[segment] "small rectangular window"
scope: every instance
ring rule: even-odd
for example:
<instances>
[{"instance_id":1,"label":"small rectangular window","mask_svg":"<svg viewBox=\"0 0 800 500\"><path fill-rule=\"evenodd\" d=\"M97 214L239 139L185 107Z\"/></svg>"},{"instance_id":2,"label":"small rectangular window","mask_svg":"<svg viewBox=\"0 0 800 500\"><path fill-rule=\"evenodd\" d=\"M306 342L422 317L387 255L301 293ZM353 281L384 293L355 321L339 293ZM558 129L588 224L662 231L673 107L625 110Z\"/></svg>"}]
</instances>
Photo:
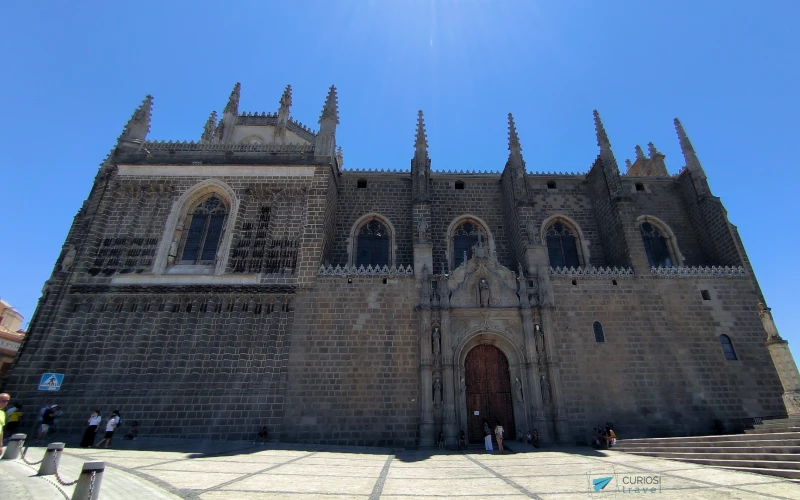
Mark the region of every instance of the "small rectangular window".
<instances>
[{"instance_id":1,"label":"small rectangular window","mask_svg":"<svg viewBox=\"0 0 800 500\"><path fill-rule=\"evenodd\" d=\"M462 181L456 181L455 184L455 189L459 190L463 190L465 187L465 183Z\"/></svg>"},{"instance_id":2,"label":"small rectangular window","mask_svg":"<svg viewBox=\"0 0 800 500\"><path fill-rule=\"evenodd\" d=\"M711 300L710 295L708 290L701 290L701 293L703 300Z\"/></svg>"},{"instance_id":3,"label":"small rectangular window","mask_svg":"<svg viewBox=\"0 0 800 500\"><path fill-rule=\"evenodd\" d=\"M366 189L367 187L367 183L366 179L358 179L357 182L357 188L362 189Z\"/></svg>"}]
</instances>

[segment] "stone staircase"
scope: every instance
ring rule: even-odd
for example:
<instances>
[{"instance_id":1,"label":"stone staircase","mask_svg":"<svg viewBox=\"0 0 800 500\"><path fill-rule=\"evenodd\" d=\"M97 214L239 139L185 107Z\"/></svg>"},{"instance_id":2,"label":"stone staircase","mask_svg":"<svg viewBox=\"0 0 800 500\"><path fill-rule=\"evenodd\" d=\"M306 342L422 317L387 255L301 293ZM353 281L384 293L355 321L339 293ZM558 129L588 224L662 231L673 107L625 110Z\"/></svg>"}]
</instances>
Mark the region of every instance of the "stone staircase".
<instances>
[{"instance_id":1,"label":"stone staircase","mask_svg":"<svg viewBox=\"0 0 800 500\"><path fill-rule=\"evenodd\" d=\"M655 438L619 440L614 449L632 454L662 458L700 464L741 471L785 477L800 483L800 426L796 430L784 421L782 429L776 421L767 421L771 425L762 433L756 429L746 434L666 438Z\"/></svg>"},{"instance_id":2,"label":"stone staircase","mask_svg":"<svg viewBox=\"0 0 800 500\"><path fill-rule=\"evenodd\" d=\"M779 433L792 432L800 432L800 416L792 416L785 419L765 420L763 423L752 426L755 428L743 430L747 434Z\"/></svg>"}]
</instances>

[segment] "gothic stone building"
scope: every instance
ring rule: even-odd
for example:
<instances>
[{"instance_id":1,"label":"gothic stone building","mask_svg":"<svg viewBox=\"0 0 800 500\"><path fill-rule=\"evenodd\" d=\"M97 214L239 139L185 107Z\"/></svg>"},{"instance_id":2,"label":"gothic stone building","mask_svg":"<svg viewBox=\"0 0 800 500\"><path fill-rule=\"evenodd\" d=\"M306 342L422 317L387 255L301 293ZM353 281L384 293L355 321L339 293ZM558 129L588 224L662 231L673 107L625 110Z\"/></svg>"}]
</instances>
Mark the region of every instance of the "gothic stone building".
<instances>
[{"instance_id":1,"label":"gothic stone building","mask_svg":"<svg viewBox=\"0 0 800 500\"><path fill-rule=\"evenodd\" d=\"M421 111L410 170L345 170L335 138L339 122L335 87L330 88L316 133L290 117L291 87L286 88L277 113L240 113L238 83L220 120L212 113L198 142L150 142L151 96L138 108L100 170L72 226L5 389L27 404L61 403L67 427L80 432L90 409L119 410L127 420L140 420L143 435L217 439L247 439L267 424L272 438L291 442L410 447L432 445L440 430L452 446L463 428L472 442L482 440L482 421L501 422L510 436L537 428L545 441L585 442L593 426L611 421L625 437L706 433L718 422L754 416L782 416L797 411L798 376L786 345L775 329L739 237L719 199L711 194L704 171L679 121L674 121L687 165L674 177L667 174L663 155L652 145L621 175L599 116L594 113L599 153L587 174L534 174L526 171L513 118L509 115L509 157L501 172L439 172L432 170ZM64 383L58 393L36 392L44 372L64 373Z\"/></svg>"}]
</instances>

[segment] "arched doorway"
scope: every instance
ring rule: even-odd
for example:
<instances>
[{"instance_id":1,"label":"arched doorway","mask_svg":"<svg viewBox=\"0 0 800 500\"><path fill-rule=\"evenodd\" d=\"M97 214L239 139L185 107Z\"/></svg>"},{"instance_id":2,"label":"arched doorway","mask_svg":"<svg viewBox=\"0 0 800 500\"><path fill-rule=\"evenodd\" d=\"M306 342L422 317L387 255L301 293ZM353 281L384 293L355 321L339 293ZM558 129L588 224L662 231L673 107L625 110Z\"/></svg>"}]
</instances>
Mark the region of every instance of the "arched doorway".
<instances>
[{"instance_id":1,"label":"arched doorway","mask_svg":"<svg viewBox=\"0 0 800 500\"><path fill-rule=\"evenodd\" d=\"M512 396L508 360L502 351L493 345L482 344L476 346L468 352L465 361L466 406L470 442L479 443L483 441L483 421L487 420L492 428L499 422L503 425L505 436L511 438L516 434L514 419Z\"/></svg>"}]
</instances>

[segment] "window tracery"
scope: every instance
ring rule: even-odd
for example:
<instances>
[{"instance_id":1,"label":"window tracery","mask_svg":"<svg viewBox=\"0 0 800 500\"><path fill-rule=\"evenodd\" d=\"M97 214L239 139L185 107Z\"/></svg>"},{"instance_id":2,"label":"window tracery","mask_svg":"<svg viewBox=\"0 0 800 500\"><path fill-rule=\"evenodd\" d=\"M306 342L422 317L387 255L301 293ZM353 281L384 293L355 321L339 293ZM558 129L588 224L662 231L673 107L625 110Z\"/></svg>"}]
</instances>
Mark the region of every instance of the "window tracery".
<instances>
[{"instance_id":1,"label":"window tracery","mask_svg":"<svg viewBox=\"0 0 800 500\"><path fill-rule=\"evenodd\" d=\"M377 219L373 218L368 222L361 226L357 234L356 255L356 266L390 266L389 258L390 242L390 235L385 225Z\"/></svg>"},{"instance_id":2,"label":"window tracery","mask_svg":"<svg viewBox=\"0 0 800 500\"><path fill-rule=\"evenodd\" d=\"M227 212L227 207L216 195L212 196L198 203L186 221L184 228L184 240L179 261L182 264L206 264L214 262L218 249Z\"/></svg>"},{"instance_id":3,"label":"window tracery","mask_svg":"<svg viewBox=\"0 0 800 500\"><path fill-rule=\"evenodd\" d=\"M719 340L722 347L723 352L725 359L730 361L739 359L737 357L730 338L726 335L719 335Z\"/></svg>"},{"instance_id":4,"label":"window tracery","mask_svg":"<svg viewBox=\"0 0 800 500\"><path fill-rule=\"evenodd\" d=\"M641 233L643 242L650 266L653 268L669 268L673 267L673 259L670 253L669 246L667 240L662 233L661 229L646 221L641 224Z\"/></svg>"},{"instance_id":5,"label":"window tracery","mask_svg":"<svg viewBox=\"0 0 800 500\"><path fill-rule=\"evenodd\" d=\"M472 257L472 248L477 245L483 233L482 228L477 224L472 221L468 220L460 224L453 233L453 263L454 267L458 267L464 262L465 258L468 260Z\"/></svg>"},{"instance_id":6,"label":"window tracery","mask_svg":"<svg viewBox=\"0 0 800 500\"><path fill-rule=\"evenodd\" d=\"M548 254L551 268L577 268L581 266L580 257L578 251L578 244L575 231L560 220L556 220L548 229L545 236L548 249Z\"/></svg>"}]
</instances>

